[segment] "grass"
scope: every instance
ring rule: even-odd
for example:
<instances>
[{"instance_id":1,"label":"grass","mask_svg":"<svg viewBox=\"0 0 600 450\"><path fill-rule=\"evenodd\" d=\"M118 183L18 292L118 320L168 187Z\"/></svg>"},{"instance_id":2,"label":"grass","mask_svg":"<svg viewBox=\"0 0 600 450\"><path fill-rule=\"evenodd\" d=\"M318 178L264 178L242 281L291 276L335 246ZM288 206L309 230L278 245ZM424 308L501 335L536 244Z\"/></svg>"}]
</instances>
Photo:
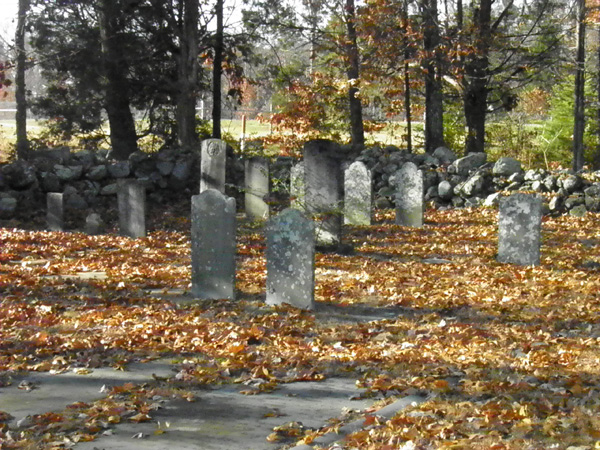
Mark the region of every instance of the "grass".
<instances>
[{"instance_id":1,"label":"grass","mask_svg":"<svg viewBox=\"0 0 600 450\"><path fill-rule=\"evenodd\" d=\"M376 143L384 145L395 145L401 148L407 148L406 135L406 124L402 122L390 122L381 129L376 131L366 133L367 144L371 145ZM0 120L0 163L8 162L12 156L16 138L15 122L11 120ZM271 131L270 124L254 120L246 120L246 138L251 139L269 135ZM242 121L238 119L224 119L221 124L223 134L229 134L234 140L240 140L242 132ZM28 133L30 138L37 138L44 127L41 121L33 120L28 120ZM141 148L155 151L160 147L162 140L146 137L139 141ZM422 130L422 124L418 123L413 125L413 148L421 148L423 143ZM75 140L69 144L73 149L81 145Z\"/></svg>"}]
</instances>

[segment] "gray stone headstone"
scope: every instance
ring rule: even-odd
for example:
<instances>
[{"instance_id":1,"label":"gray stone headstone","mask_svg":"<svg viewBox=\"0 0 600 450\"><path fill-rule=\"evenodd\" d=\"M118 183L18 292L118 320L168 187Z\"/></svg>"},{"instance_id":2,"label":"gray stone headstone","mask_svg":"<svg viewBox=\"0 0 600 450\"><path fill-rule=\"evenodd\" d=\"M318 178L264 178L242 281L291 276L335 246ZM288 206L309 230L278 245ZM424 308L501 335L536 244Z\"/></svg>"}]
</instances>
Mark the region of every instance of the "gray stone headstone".
<instances>
[{"instance_id":1,"label":"gray stone headstone","mask_svg":"<svg viewBox=\"0 0 600 450\"><path fill-rule=\"evenodd\" d=\"M307 218L297 209L289 208L269 220L266 230L266 249L267 283L266 303L272 305L287 303L298 308L309 309L314 309L315 226L313 222Z\"/></svg>"},{"instance_id":2,"label":"gray stone headstone","mask_svg":"<svg viewBox=\"0 0 600 450\"><path fill-rule=\"evenodd\" d=\"M269 215L269 207L265 200L269 193L269 167L267 158L254 157L245 161L245 209L247 217L254 220L259 219L267 219Z\"/></svg>"},{"instance_id":3,"label":"gray stone headstone","mask_svg":"<svg viewBox=\"0 0 600 450\"><path fill-rule=\"evenodd\" d=\"M219 139L208 139L201 142L201 166L200 189L200 193L208 189L215 189L222 193L225 192L226 155L226 143Z\"/></svg>"},{"instance_id":4,"label":"gray stone headstone","mask_svg":"<svg viewBox=\"0 0 600 450\"><path fill-rule=\"evenodd\" d=\"M542 210L542 199L535 195L518 193L501 199L499 206L498 258L499 262L521 265L539 265L540 259L541 226Z\"/></svg>"},{"instance_id":5,"label":"gray stone headstone","mask_svg":"<svg viewBox=\"0 0 600 450\"><path fill-rule=\"evenodd\" d=\"M372 201L372 178L371 173L367 168L364 163L357 161L349 166L345 171L344 176L344 223L352 225L371 225Z\"/></svg>"},{"instance_id":6,"label":"gray stone headstone","mask_svg":"<svg viewBox=\"0 0 600 450\"><path fill-rule=\"evenodd\" d=\"M64 231L64 212L63 193L47 193L47 228L51 231Z\"/></svg>"},{"instance_id":7,"label":"gray stone headstone","mask_svg":"<svg viewBox=\"0 0 600 450\"><path fill-rule=\"evenodd\" d=\"M209 189L192 197L192 209L191 213L192 221L191 239L192 279L192 295L202 299L233 299L235 286L236 227L236 204L235 199L227 197L217 190Z\"/></svg>"},{"instance_id":8,"label":"gray stone headstone","mask_svg":"<svg viewBox=\"0 0 600 450\"><path fill-rule=\"evenodd\" d=\"M118 200L119 226L120 234L134 239L146 236L146 226L145 222L146 212L146 191L143 185L136 180L126 179L118 179L118 189L117 194Z\"/></svg>"},{"instance_id":9,"label":"gray stone headstone","mask_svg":"<svg viewBox=\"0 0 600 450\"><path fill-rule=\"evenodd\" d=\"M415 227L422 227L424 206L423 200L424 194L424 186L422 173L413 162L407 162L394 174L392 180L395 187L396 215L396 224L404 226Z\"/></svg>"},{"instance_id":10,"label":"gray stone headstone","mask_svg":"<svg viewBox=\"0 0 600 450\"><path fill-rule=\"evenodd\" d=\"M290 206L297 209L301 210L305 210L305 194L304 171L304 162L300 161L291 168L290 175Z\"/></svg>"},{"instance_id":11,"label":"gray stone headstone","mask_svg":"<svg viewBox=\"0 0 600 450\"><path fill-rule=\"evenodd\" d=\"M84 232L89 235L98 235L103 233L105 228L105 224L101 217L98 213L90 213L86 218L85 226L84 228Z\"/></svg>"},{"instance_id":12,"label":"gray stone headstone","mask_svg":"<svg viewBox=\"0 0 600 450\"><path fill-rule=\"evenodd\" d=\"M339 145L331 141L325 140L314 140L306 143L304 147L304 172L306 212L314 218L316 225L316 238L317 244L327 246L338 246L341 242L342 220L341 202L342 198L343 180L339 150Z\"/></svg>"}]
</instances>

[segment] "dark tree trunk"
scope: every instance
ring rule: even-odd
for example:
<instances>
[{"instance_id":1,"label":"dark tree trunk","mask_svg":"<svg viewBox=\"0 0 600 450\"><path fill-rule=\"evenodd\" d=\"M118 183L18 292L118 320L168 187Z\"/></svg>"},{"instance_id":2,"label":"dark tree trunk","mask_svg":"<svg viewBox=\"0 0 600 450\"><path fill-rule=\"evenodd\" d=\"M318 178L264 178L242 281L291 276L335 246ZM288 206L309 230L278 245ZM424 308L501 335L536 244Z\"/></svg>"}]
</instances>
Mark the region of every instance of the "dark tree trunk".
<instances>
[{"instance_id":1,"label":"dark tree trunk","mask_svg":"<svg viewBox=\"0 0 600 450\"><path fill-rule=\"evenodd\" d=\"M409 47L410 43L407 35L408 25L408 0L404 0L402 15L402 22L405 33L403 41L404 49L404 85L405 89L404 96L404 102L405 114L407 125L406 132L407 148L408 152L412 152L412 125L411 102L410 74L409 69L410 49Z\"/></svg>"},{"instance_id":2,"label":"dark tree trunk","mask_svg":"<svg viewBox=\"0 0 600 450\"><path fill-rule=\"evenodd\" d=\"M463 102L467 129L466 146L465 153L485 152L485 129L487 109L488 85L489 51L491 30L490 25L492 0L481 0L479 9L475 9L473 13L477 35L476 39L475 52L467 56L465 64L464 95Z\"/></svg>"},{"instance_id":3,"label":"dark tree trunk","mask_svg":"<svg viewBox=\"0 0 600 450\"><path fill-rule=\"evenodd\" d=\"M584 152L583 141L585 122L584 88L585 86L585 38L586 28L585 24L586 14L585 0L578 0L578 21L576 66L575 87L574 127L573 136L573 158L572 167L575 172L579 171L583 168L584 162Z\"/></svg>"},{"instance_id":4,"label":"dark tree trunk","mask_svg":"<svg viewBox=\"0 0 600 450\"><path fill-rule=\"evenodd\" d=\"M215 36L213 70L213 108L212 112L213 130L212 137L219 139L221 138L221 85L222 67L224 47L223 28L223 0L217 0L216 7L217 28Z\"/></svg>"},{"instance_id":5,"label":"dark tree trunk","mask_svg":"<svg viewBox=\"0 0 600 450\"><path fill-rule=\"evenodd\" d=\"M597 85L596 99L597 103L596 118L596 125L597 141L596 151L594 156L593 167L594 170L600 170L600 28L599 26L597 37L597 65L596 69Z\"/></svg>"},{"instance_id":6,"label":"dark tree trunk","mask_svg":"<svg viewBox=\"0 0 600 450\"><path fill-rule=\"evenodd\" d=\"M17 158L21 160L27 160L29 151L29 143L27 137L27 107L25 77L26 67L25 34L25 26L26 18L29 8L29 0L19 0L17 25L15 37L16 57L15 90L16 110L16 150Z\"/></svg>"},{"instance_id":7,"label":"dark tree trunk","mask_svg":"<svg viewBox=\"0 0 600 450\"><path fill-rule=\"evenodd\" d=\"M357 42L357 34L355 26L356 17L354 0L346 0L346 16L347 38L347 44L346 48L348 60L347 71L347 75L350 85L348 92L349 107L350 111L351 141L352 145L363 145L365 141L361 101L357 96L359 89L353 83L359 82L360 72L360 67L359 52Z\"/></svg>"},{"instance_id":8,"label":"dark tree trunk","mask_svg":"<svg viewBox=\"0 0 600 450\"><path fill-rule=\"evenodd\" d=\"M443 103L438 45L440 40L438 21L438 15L437 0L424 0L422 4L422 8L424 16L424 49L427 55L423 65L425 72L425 150L430 153L440 146L444 144L443 135Z\"/></svg>"},{"instance_id":9,"label":"dark tree trunk","mask_svg":"<svg viewBox=\"0 0 600 450\"><path fill-rule=\"evenodd\" d=\"M111 156L119 160L124 160L137 150L137 138L134 119L130 109L129 90L129 84L126 77L127 69L126 59L122 52L122 46L119 39L120 34L117 23L118 18L121 12L113 0L101 0L99 11L99 21L104 68L104 74L106 78L106 94L105 105L110 127L110 137L112 149Z\"/></svg>"},{"instance_id":10,"label":"dark tree trunk","mask_svg":"<svg viewBox=\"0 0 600 450\"><path fill-rule=\"evenodd\" d=\"M198 55L198 31L199 9L199 0L186 0L183 2L181 40L178 67L179 88L177 102L177 125L179 145L183 148L191 148L197 143L196 126L196 106L198 86L197 85L199 68Z\"/></svg>"}]
</instances>

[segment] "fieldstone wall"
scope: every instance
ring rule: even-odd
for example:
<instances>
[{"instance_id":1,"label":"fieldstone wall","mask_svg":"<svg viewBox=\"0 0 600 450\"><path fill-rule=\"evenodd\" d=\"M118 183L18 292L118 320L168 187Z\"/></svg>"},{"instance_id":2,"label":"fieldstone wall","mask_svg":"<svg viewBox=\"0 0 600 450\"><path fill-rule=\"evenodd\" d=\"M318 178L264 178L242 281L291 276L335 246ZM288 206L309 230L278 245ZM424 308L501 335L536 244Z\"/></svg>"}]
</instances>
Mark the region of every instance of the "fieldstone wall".
<instances>
[{"instance_id":1,"label":"fieldstone wall","mask_svg":"<svg viewBox=\"0 0 600 450\"><path fill-rule=\"evenodd\" d=\"M200 176L199 152L185 152L178 150L164 150L154 154L136 152L126 161L108 160L106 152L100 151L96 152L86 151L72 152L68 147L38 151L29 162L20 161L0 166L0 219L12 218L20 210L39 207L48 192L60 192L64 194L65 208L83 211L113 205L116 209L116 200L118 180L127 179L137 179L145 188L150 200L157 202L167 201L172 197L184 194L190 197L198 192ZM232 168L228 182L229 186L238 186L243 182L244 162L233 157L233 150L228 149L228 166Z\"/></svg>"},{"instance_id":2,"label":"fieldstone wall","mask_svg":"<svg viewBox=\"0 0 600 450\"><path fill-rule=\"evenodd\" d=\"M390 178L405 162L413 162L424 172L425 200L440 208L491 206L496 206L502 194L518 191L544 193L549 200L544 206L545 213L569 213L576 216L581 216L588 212L600 212L600 171L577 174L573 174L566 170L551 172L542 169L524 170L520 162L510 157L504 157L495 162L489 162L485 153L470 154L459 159L452 151L444 147L440 147L432 154L412 154L393 146L383 147L373 147L365 149L358 158L372 171L374 180L375 206L381 208L388 208L393 206L394 187L390 184Z\"/></svg>"},{"instance_id":3,"label":"fieldstone wall","mask_svg":"<svg viewBox=\"0 0 600 450\"><path fill-rule=\"evenodd\" d=\"M450 149L440 147L432 154L411 154L394 146L366 148L360 152L347 150L342 145L341 150L347 162L362 161L373 174L374 206L378 208L392 208L394 204L394 188L389 179L407 162L413 162L423 173L425 200L437 208L496 206L502 194L517 191L545 193L544 213L568 213L578 216L600 211L600 172L573 174L568 171L549 172L541 169L524 171L519 161L506 157L494 162L487 161L487 154L471 154L459 159ZM108 159L105 152L73 151L66 147L37 152L30 162L20 161L0 166L0 219L7 219L33 211L45 209L46 192L59 192L64 194L65 208L85 212L104 207L116 207L117 183L120 178L137 179L146 189L149 201L160 203L183 197L189 198L198 192L200 175L199 152L185 152L169 149L153 154L136 152L126 161L116 161ZM281 157L271 163L271 191L266 201L277 210L289 206L289 195L282 186L289 186L289 172L294 162L291 158ZM228 147L226 190L227 195L235 198L242 204L244 180L244 161Z\"/></svg>"}]
</instances>

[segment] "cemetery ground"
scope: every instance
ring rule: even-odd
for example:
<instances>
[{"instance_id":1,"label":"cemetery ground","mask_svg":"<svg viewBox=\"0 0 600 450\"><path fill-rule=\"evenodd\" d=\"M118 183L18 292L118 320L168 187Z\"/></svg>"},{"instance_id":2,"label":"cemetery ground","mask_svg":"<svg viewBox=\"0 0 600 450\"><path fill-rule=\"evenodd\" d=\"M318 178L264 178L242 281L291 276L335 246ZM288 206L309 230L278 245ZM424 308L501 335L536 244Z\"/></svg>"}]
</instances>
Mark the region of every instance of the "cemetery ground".
<instances>
[{"instance_id":1,"label":"cemetery ground","mask_svg":"<svg viewBox=\"0 0 600 450\"><path fill-rule=\"evenodd\" d=\"M355 249L345 254L316 252L316 311L265 306L265 269L263 227L238 218L236 301L194 301L190 295L190 227L188 203L150 214L148 238L127 239L112 233L93 237L79 233L30 231L13 221L0 230L0 448L61 448L92 439L121 424L156 423L156 398L188 401L200 408L207 386L242 385L240 398L258 398L299 381L351 380L361 388L360 397L376 402L368 411L333 418L322 428L280 427L265 437L274 449L302 441L308 445L318 436L359 418L363 425L340 443L346 449L600 449L600 215L544 217L540 266L516 266L497 262L497 209L428 210L423 229L396 226L392 211L378 212L371 227L344 227L344 241ZM68 373L87 378L108 366L124 370L123 383L111 386L99 401L75 402L63 410L47 411L18 426L2 409L1 392L27 372ZM147 382L126 381L128 367L168 360L173 376L156 375ZM425 401L407 406L391 418L377 417L376 410L402 397L425 395ZM156 424L156 434L166 434L176 449L177 432ZM35 386L22 385L22 396L35 394ZM280 417L282 425L297 419Z\"/></svg>"}]
</instances>

